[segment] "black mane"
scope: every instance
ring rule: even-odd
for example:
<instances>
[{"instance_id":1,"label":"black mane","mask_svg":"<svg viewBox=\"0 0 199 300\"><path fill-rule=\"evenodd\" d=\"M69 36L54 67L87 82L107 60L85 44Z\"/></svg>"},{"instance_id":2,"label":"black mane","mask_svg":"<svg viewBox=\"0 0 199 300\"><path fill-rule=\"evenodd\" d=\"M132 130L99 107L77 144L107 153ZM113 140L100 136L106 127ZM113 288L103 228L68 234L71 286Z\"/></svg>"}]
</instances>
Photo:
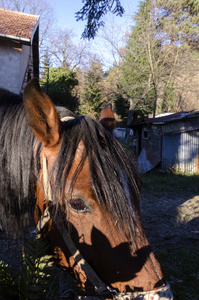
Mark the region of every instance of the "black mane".
<instances>
[{"instance_id":1,"label":"black mane","mask_svg":"<svg viewBox=\"0 0 199 300\"><path fill-rule=\"evenodd\" d=\"M57 196L61 194L64 205L63 193L65 183L74 159L76 150L80 142L83 141L85 149L80 163L73 178L74 182L83 165L84 161L88 157L93 190L100 206L106 208L120 228L124 225L134 240L137 230L136 222L140 196L139 185L139 177L134 160L128 151L108 132L103 127L100 123L88 117L78 117L63 123L64 129L60 150L51 172L52 177L54 181L52 185L53 199L55 206L58 206ZM22 231L27 224L35 202L34 197L35 185L39 168L41 144L39 144L34 158L33 151L35 143L35 139L27 123L22 98L16 95L0 90L0 136L1 150L0 169L1 173L0 182L0 211L2 220L11 225L8 231L13 231L13 227L18 230ZM71 112L63 108L58 108L59 116L74 116ZM128 199L133 199L132 204Z\"/></svg>"},{"instance_id":2,"label":"black mane","mask_svg":"<svg viewBox=\"0 0 199 300\"><path fill-rule=\"evenodd\" d=\"M0 88L0 167L0 215L3 222L6 226L8 234L16 231L19 233L24 229L29 222L29 212L32 211L34 200L34 191L35 179L32 170L32 158L34 141L34 137L27 123L22 98L19 96L11 93Z\"/></svg>"}]
</instances>

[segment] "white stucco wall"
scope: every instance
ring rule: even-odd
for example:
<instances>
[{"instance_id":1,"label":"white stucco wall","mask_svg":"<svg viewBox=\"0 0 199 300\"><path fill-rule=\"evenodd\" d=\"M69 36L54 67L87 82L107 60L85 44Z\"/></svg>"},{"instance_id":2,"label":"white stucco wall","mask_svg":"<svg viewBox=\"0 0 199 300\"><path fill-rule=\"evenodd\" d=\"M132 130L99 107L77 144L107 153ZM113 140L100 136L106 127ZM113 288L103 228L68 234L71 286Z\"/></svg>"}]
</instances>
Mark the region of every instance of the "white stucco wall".
<instances>
[{"instance_id":1,"label":"white stucco wall","mask_svg":"<svg viewBox=\"0 0 199 300\"><path fill-rule=\"evenodd\" d=\"M19 45L21 44L17 42L13 42L10 40L0 40L0 87L5 88L15 93L19 94L20 92L27 64L28 64L28 60L29 54L30 48L31 47Z\"/></svg>"}]
</instances>

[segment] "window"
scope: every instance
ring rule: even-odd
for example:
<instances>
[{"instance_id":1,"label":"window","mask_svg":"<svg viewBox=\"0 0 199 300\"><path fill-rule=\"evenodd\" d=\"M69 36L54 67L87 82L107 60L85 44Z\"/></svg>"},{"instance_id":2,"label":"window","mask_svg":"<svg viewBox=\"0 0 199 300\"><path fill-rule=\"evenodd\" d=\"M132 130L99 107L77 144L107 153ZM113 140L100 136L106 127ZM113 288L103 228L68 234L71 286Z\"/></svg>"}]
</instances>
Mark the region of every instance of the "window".
<instances>
[{"instance_id":1,"label":"window","mask_svg":"<svg viewBox=\"0 0 199 300\"><path fill-rule=\"evenodd\" d=\"M144 139L148 139L148 129L144 128L142 132L142 138Z\"/></svg>"}]
</instances>

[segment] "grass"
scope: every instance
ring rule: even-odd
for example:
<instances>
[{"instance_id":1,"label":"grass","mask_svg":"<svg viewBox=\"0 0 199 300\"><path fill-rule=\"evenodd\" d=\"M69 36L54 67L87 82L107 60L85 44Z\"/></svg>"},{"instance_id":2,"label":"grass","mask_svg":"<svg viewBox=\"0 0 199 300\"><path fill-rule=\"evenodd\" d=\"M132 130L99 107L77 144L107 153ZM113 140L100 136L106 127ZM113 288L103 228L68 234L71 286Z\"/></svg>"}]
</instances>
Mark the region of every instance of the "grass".
<instances>
[{"instance_id":1,"label":"grass","mask_svg":"<svg viewBox=\"0 0 199 300\"><path fill-rule=\"evenodd\" d=\"M178 247L175 249L165 249L165 251L161 251L158 253L156 255L162 267L163 272L165 276L170 284L174 295L175 300L199 300L199 268L198 270L199 262L199 258L197 249L177 249Z\"/></svg>"},{"instance_id":2,"label":"grass","mask_svg":"<svg viewBox=\"0 0 199 300\"><path fill-rule=\"evenodd\" d=\"M143 192L147 191L155 193L156 195L160 194L164 192L184 192L188 193L199 192L199 175L184 175L179 173L175 173L169 172L171 173L163 172L163 173L156 171L152 171L148 173L147 173L142 176L143 184Z\"/></svg>"}]
</instances>

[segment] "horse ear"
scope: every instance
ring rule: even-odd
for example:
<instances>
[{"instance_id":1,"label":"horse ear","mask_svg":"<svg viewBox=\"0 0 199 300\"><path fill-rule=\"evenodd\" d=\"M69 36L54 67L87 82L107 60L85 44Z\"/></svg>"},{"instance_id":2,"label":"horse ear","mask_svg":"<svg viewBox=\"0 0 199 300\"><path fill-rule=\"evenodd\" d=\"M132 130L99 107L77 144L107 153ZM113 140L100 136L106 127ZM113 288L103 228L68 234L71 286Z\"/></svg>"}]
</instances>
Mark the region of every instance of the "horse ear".
<instances>
[{"instance_id":1,"label":"horse ear","mask_svg":"<svg viewBox=\"0 0 199 300\"><path fill-rule=\"evenodd\" d=\"M61 126L61 122L59 119L56 109L54 105L50 99L42 90L39 84L39 81L35 78L29 81L24 90L24 95L23 97L25 110L27 118L28 123L35 136L46 146L52 147L58 143L60 139Z\"/></svg>"},{"instance_id":2,"label":"horse ear","mask_svg":"<svg viewBox=\"0 0 199 300\"><path fill-rule=\"evenodd\" d=\"M112 133L116 126L116 122L114 114L112 110L112 105L110 104L108 104L102 111L98 120L105 128L107 130Z\"/></svg>"}]
</instances>

